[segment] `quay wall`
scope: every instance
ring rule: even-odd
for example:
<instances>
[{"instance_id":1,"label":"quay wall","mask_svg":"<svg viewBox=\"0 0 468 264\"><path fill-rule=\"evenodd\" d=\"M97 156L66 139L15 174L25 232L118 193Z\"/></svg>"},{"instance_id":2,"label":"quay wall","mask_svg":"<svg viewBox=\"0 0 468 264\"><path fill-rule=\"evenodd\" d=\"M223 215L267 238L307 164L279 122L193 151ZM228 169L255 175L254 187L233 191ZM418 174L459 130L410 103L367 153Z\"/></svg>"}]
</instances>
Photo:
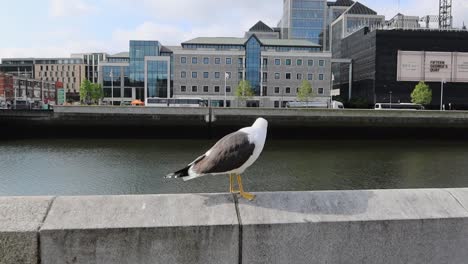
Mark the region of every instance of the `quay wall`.
<instances>
[{"instance_id":1,"label":"quay wall","mask_svg":"<svg viewBox=\"0 0 468 264\"><path fill-rule=\"evenodd\" d=\"M53 112L16 111L0 110L0 126L8 128L1 131L5 136L0 139L11 137L112 137L123 138L127 137L150 138L218 138L241 127L250 126L257 117L265 117L269 122L269 138L294 139L298 138L309 139L321 139L330 138L334 139L401 138L429 138L468 139L468 112L460 111L387 111L365 110L293 109L235 108L163 108L137 107L125 107L61 106L56 106Z\"/></svg>"},{"instance_id":2,"label":"quay wall","mask_svg":"<svg viewBox=\"0 0 468 264\"><path fill-rule=\"evenodd\" d=\"M29 263L33 264L70 263L266 263L465 263L468 258L468 189L415 189L411 190L375 190L256 193L257 197L252 203L231 194L190 194L127 196L39 197L0 197L0 264Z\"/></svg>"}]
</instances>

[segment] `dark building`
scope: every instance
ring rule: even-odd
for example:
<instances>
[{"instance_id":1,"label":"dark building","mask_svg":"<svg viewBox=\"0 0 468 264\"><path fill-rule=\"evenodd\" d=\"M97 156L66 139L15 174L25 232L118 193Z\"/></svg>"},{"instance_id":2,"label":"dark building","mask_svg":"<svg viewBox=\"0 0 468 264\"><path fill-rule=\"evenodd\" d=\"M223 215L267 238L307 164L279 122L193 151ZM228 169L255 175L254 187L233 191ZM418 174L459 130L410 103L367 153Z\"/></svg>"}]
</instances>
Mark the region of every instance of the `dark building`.
<instances>
[{"instance_id":1,"label":"dark building","mask_svg":"<svg viewBox=\"0 0 468 264\"><path fill-rule=\"evenodd\" d=\"M0 72L21 76L28 78L34 78L34 69L35 59L30 58L32 59L2 59L2 63L0 65Z\"/></svg>"},{"instance_id":2,"label":"dark building","mask_svg":"<svg viewBox=\"0 0 468 264\"><path fill-rule=\"evenodd\" d=\"M401 29L387 30L381 29L371 30L366 27L342 39L340 50L341 58L353 59L353 78L352 97L366 99L370 106L376 103L389 102L392 96L392 102L411 102L411 94L419 79L425 81L433 91L433 99L430 108L436 108L440 107L441 85L442 79L446 80L444 87L444 96L443 101L446 106L450 103L458 109L468 109L468 53L468 32L461 30L433 30L419 29L407 30ZM341 77L334 82L335 89L340 88L343 99L349 99L349 79L348 75L349 65L343 64L333 70L340 70L334 74ZM401 53L414 53L413 64L407 59L403 61ZM409 74L404 72L400 75L399 71L405 71L410 70L415 77L405 79L400 76ZM443 70L435 69L432 65L442 63ZM440 77L443 71L447 71L446 77ZM418 53L421 57L420 63L417 58Z\"/></svg>"}]
</instances>

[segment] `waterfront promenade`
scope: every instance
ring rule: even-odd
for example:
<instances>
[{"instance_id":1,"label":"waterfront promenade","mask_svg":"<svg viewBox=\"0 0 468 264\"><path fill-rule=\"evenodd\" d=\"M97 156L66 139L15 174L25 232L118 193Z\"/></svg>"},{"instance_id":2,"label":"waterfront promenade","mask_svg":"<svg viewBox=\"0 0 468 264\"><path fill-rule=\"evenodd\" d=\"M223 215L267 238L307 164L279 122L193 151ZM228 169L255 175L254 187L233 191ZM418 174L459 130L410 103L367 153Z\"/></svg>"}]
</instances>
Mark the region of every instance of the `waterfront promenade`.
<instances>
[{"instance_id":1,"label":"waterfront promenade","mask_svg":"<svg viewBox=\"0 0 468 264\"><path fill-rule=\"evenodd\" d=\"M229 194L192 194L129 196L37 197L0 197L0 264L25 263L37 264L68 263L263 263L464 263L468 257L468 189L419 189L415 190L380 190L258 193L255 201L249 202Z\"/></svg>"}]
</instances>

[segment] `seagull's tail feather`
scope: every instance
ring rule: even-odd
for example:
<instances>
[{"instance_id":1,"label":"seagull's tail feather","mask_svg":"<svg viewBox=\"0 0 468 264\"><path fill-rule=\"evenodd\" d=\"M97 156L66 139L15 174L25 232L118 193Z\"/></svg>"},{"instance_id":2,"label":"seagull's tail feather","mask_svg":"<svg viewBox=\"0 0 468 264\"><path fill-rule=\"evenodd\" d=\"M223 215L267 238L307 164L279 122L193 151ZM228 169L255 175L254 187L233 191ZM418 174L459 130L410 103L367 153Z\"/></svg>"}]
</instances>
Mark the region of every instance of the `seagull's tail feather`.
<instances>
[{"instance_id":1,"label":"seagull's tail feather","mask_svg":"<svg viewBox=\"0 0 468 264\"><path fill-rule=\"evenodd\" d=\"M190 167L191 166L188 166L180 170L170 174L169 174L164 177L168 179L173 178L179 178L188 177L189 175L188 171Z\"/></svg>"}]
</instances>

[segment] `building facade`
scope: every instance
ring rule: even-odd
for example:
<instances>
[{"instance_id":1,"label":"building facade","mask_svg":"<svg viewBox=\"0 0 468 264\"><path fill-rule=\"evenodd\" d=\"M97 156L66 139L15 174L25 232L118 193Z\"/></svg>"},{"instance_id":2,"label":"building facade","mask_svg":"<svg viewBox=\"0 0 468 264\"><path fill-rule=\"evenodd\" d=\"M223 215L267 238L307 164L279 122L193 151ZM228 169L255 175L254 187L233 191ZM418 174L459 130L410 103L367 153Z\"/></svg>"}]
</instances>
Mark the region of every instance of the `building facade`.
<instances>
[{"instance_id":1,"label":"building facade","mask_svg":"<svg viewBox=\"0 0 468 264\"><path fill-rule=\"evenodd\" d=\"M34 69L35 79L43 81L61 82L66 92L67 99L71 101L79 101L80 99L79 92L82 82L86 79L85 74L86 65L84 64L82 59L74 58L39 58L35 60Z\"/></svg>"},{"instance_id":2,"label":"building facade","mask_svg":"<svg viewBox=\"0 0 468 264\"><path fill-rule=\"evenodd\" d=\"M91 82L94 83L98 83L99 79L99 64L106 61L107 60L107 56L110 56L106 53L81 53L79 54L73 54L72 53L71 58L75 58L82 59L83 63L86 65L85 68L85 78Z\"/></svg>"},{"instance_id":3,"label":"building facade","mask_svg":"<svg viewBox=\"0 0 468 264\"><path fill-rule=\"evenodd\" d=\"M56 88L57 83L50 81L42 81L34 79L16 76L10 74L0 73L0 100L10 107L14 107L16 104L20 104L24 108L39 108L43 104L55 104L57 91Z\"/></svg>"},{"instance_id":4,"label":"building facade","mask_svg":"<svg viewBox=\"0 0 468 264\"><path fill-rule=\"evenodd\" d=\"M6 73L27 78L34 78L34 67L35 59L31 58L9 58L5 59L6 58L2 59L2 63L0 65L0 72Z\"/></svg>"},{"instance_id":5,"label":"building facade","mask_svg":"<svg viewBox=\"0 0 468 264\"><path fill-rule=\"evenodd\" d=\"M326 35L327 7L327 0L283 0L283 15L279 24L281 28L281 37L284 39L305 39L317 44L323 46Z\"/></svg>"},{"instance_id":6,"label":"building facade","mask_svg":"<svg viewBox=\"0 0 468 264\"><path fill-rule=\"evenodd\" d=\"M439 109L441 98L441 84L445 78L443 104L450 104L457 109L468 109L468 95L466 91L468 84L468 31L464 30L401 29L374 29L364 28L344 38L341 47L341 53L344 58L351 58L353 62L352 96L362 98L368 101L370 106L375 103L390 102L390 96L392 101L406 103L411 102L411 94L418 81L426 81L433 92L432 101L428 108ZM342 83L335 82L336 88L340 88L342 95L349 95L347 69L341 68Z\"/></svg>"}]
</instances>

